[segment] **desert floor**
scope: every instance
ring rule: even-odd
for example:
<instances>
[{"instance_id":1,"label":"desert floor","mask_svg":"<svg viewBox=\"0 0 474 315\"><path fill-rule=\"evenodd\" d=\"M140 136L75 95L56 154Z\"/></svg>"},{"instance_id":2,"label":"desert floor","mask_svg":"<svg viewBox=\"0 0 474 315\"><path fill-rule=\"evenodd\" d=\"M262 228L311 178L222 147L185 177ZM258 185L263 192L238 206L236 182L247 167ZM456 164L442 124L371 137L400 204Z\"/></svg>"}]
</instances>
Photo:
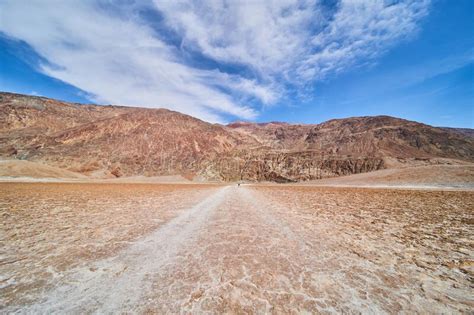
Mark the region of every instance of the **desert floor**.
<instances>
[{"instance_id":1,"label":"desert floor","mask_svg":"<svg viewBox=\"0 0 474 315\"><path fill-rule=\"evenodd\" d=\"M474 191L419 190L263 185L224 186L220 185L33 183L0 183L1 246L0 259L0 312L41 313L203 313L297 313L304 312L423 313L471 313L474 308Z\"/></svg>"}]
</instances>

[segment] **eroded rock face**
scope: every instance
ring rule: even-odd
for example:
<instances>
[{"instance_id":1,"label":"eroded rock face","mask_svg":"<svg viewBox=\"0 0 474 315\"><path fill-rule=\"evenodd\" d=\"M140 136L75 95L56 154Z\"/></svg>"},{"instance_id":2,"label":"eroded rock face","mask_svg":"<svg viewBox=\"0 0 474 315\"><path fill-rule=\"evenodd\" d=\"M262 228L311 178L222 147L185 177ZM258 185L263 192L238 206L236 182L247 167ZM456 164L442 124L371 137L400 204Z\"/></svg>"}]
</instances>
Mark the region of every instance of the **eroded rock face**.
<instances>
[{"instance_id":1,"label":"eroded rock face","mask_svg":"<svg viewBox=\"0 0 474 315\"><path fill-rule=\"evenodd\" d=\"M217 172L221 175L223 180L244 180L261 181L292 182L304 180L311 180L329 177L361 173L382 169L385 165L383 159L375 157L356 158L344 157L343 158L318 156L311 152L295 152L293 153L266 153L251 155L247 154L244 156L232 157L225 161L218 164Z\"/></svg>"},{"instance_id":2,"label":"eroded rock face","mask_svg":"<svg viewBox=\"0 0 474 315\"><path fill-rule=\"evenodd\" d=\"M222 180L246 180L287 182L305 180L367 172L388 167L387 159L410 163L414 160L428 164L437 158L457 159L469 162L474 161L474 139L468 136L469 132L433 127L387 116L361 117L333 120L318 125L294 125L276 122L258 124L254 123L238 122L226 126L208 123L184 114L163 109L148 109L113 106L79 105L43 98L0 92L0 155L7 158L24 159L39 162L92 176L112 176L116 177L141 175L148 176L183 174L190 178L198 175L207 179Z\"/></svg>"}]
</instances>

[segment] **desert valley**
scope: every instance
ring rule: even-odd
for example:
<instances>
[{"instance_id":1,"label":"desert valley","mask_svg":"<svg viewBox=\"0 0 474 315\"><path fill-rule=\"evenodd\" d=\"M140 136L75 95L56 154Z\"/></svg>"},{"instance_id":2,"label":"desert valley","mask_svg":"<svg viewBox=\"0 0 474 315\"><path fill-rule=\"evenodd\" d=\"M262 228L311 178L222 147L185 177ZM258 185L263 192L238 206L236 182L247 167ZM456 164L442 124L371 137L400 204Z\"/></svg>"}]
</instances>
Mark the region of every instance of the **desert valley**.
<instances>
[{"instance_id":1,"label":"desert valley","mask_svg":"<svg viewBox=\"0 0 474 315\"><path fill-rule=\"evenodd\" d=\"M474 314L474 0L177 0L98 0L76 1L38 0L0 0L0 314L439 314Z\"/></svg>"},{"instance_id":2,"label":"desert valley","mask_svg":"<svg viewBox=\"0 0 474 315\"><path fill-rule=\"evenodd\" d=\"M236 122L228 125L212 124L170 110L74 104L41 97L0 93L0 203L2 252L0 258L0 313L373 313L471 313L474 307L474 130L442 128L386 116L337 119L314 125L295 125L277 122L263 123Z\"/></svg>"}]
</instances>

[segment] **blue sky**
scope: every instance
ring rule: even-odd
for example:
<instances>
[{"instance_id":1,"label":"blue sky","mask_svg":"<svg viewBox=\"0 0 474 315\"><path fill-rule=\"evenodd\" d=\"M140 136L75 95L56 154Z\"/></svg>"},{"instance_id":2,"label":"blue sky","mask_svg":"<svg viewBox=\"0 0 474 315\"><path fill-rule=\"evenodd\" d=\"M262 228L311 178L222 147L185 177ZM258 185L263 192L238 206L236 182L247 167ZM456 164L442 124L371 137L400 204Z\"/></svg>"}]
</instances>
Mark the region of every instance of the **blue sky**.
<instances>
[{"instance_id":1,"label":"blue sky","mask_svg":"<svg viewBox=\"0 0 474 315\"><path fill-rule=\"evenodd\" d=\"M286 121L296 123L316 123L335 118L368 115L391 115L439 126L474 127L474 0L418 0L367 0L247 1L215 1L211 2L132 0L109 1L91 0L70 2L55 0L2 0L0 4L0 90L45 96L75 102L168 108L192 115L208 121L225 123L236 120L263 121Z\"/></svg>"}]
</instances>

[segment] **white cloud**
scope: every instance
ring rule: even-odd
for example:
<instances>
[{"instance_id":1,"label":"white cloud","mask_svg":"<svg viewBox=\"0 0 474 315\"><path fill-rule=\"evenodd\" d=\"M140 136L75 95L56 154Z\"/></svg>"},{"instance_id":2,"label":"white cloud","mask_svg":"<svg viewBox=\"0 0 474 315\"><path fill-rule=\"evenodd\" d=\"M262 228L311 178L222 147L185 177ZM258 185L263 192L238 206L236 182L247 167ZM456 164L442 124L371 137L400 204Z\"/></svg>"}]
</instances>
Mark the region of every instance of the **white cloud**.
<instances>
[{"instance_id":1,"label":"white cloud","mask_svg":"<svg viewBox=\"0 0 474 315\"><path fill-rule=\"evenodd\" d=\"M418 21L428 12L429 0L412 0L393 2L378 0L341 0L335 8L327 8L319 1L231 1L219 0L207 2L193 1L155 1L156 8L165 14L167 24L183 37L183 46L198 50L213 59L231 63L241 63L254 69L265 79L272 81L282 78L292 83L324 78L328 75L345 70L361 58L373 58L384 52L388 47L416 31Z\"/></svg>"},{"instance_id":2,"label":"white cloud","mask_svg":"<svg viewBox=\"0 0 474 315\"><path fill-rule=\"evenodd\" d=\"M223 81L219 72L195 69L180 63L175 51L152 33L148 27L131 20L118 19L102 11L90 1L73 2L59 1L6 1L1 4L2 17L0 21L0 30L13 37L27 42L39 53L57 66L43 65L42 72L76 86L94 95L96 101L108 103L153 107L166 107L196 116L209 121L222 121L219 112L249 119L255 118L256 113L254 109L237 103L227 94L209 86L204 78L213 78L220 77L220 85L233 85L234 77L226 75Z\"/></svg>"},{"instance_id":3,"label":"white cloud","mask_svg":"<svg viewBox=\"0 0 474 315\"><path fill-rule=\"evenodd\" d=\"M306 79L312 78L321 79L328 75L342 71L354 64L361 58L372 59L384 52L396 42L413 34L416 30L418 21L427 14L429 2L428 0L402 1L387 6L386 1L372 1L350 0L341 3L330 24L321 32L312 36L311 43L316 52L308 54L298 68L298 73Z\"/></svg>"},{"instance_id":4,"label":"white cloud","mask_svg":"<svg viewBox=\"0 0 474 315\"><path fill-rule=\"evenodd\" d=\"M206 1L161 1L155 0L155 4L157 9L164 14L167 25L180 34L183 39L183 46L191 49L195 49L212 58L226 63L239 63L250 66L264 76L269 76L287 69L306 51L307 40L311 35L311 27L313 23L322 17L312 1Z\"/></svg>"},{"instance_id":5,"label":"white cloud","mask_svg":"<svg viewBox=\"0 0 474 315\"><path fill-rule=\"evenodd\" d=\"M416 31L418 21L428 12L428 0L406 0L389 5L383 0L355 0L341 1L336 8L327 8L317 0L291 1L154 1L153 5L145 0L127 4L126 10L110 10L111 3L97 0L71 1L47 0L5 0L0 3L0 31L12 37L25 41L46 59L58 66L42 65L42 72L73 85L95 96L95 101L116 104L170 108L211 121L222 121L222 114L228 114L247 119L255 118L259 110L247 104L271 105L285 95L285 85L300 86L303 91L304 85L348 69L362 60L372 60L400 40ZM148 21L138 17L137 9L158 10L164 17L163 27L174 32L182 42L179 48L167 43ZM221 70L196 68L185 61L184 55L193 56L194 51L224 66L234 65L243 70L226 73Z\"/></svg>"}]
</instances>

